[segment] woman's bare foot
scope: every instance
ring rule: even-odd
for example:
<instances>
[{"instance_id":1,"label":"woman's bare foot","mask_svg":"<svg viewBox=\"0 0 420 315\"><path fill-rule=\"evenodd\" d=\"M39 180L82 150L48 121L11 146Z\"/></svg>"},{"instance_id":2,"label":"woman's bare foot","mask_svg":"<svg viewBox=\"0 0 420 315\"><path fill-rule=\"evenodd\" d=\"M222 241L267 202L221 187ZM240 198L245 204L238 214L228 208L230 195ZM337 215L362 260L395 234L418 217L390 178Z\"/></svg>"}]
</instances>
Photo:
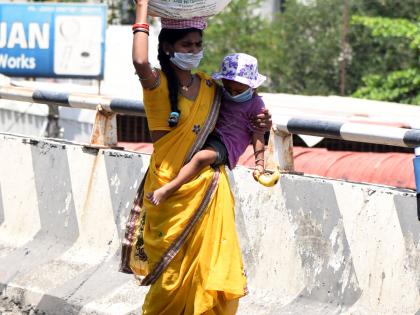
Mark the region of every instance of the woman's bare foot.
<instances>
[{"instance_id":1,"label":"woman's bare foot","mask_svg":"<svg viewBox=\"0 0 420 315\"><path fill-rule=\"evenodd\" d=\"M157 205L158 205L169 197L171 191L165 188L167 187L163 186L162 187L152 192L147 193L146 197L152 204Z\"/></svg>"}]
</instances>

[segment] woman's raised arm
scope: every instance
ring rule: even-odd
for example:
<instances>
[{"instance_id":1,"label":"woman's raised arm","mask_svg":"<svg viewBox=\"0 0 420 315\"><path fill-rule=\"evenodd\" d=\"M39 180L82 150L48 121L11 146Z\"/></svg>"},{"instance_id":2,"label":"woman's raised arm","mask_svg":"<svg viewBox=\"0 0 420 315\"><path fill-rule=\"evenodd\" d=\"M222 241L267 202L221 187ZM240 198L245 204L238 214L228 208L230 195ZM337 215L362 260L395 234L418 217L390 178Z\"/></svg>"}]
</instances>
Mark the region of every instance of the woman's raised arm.
<instances>
[{"instance_id":1,"label":"woman's raised arm","mask_svg":"<svg viewBox=\"0 0 420 315\"><path fill-rule=\"evenodd\" d=\"M133 62L136 72L139 77L141 84L144 88L152 88L155 86L158 79L158 74L154 71L149 62L148 57L148 45L149 27L147 22L148 8L148 0L136 0L136 18L135 22L133 26L133 35L132 58Z\"/></svg>"}]
</instances>

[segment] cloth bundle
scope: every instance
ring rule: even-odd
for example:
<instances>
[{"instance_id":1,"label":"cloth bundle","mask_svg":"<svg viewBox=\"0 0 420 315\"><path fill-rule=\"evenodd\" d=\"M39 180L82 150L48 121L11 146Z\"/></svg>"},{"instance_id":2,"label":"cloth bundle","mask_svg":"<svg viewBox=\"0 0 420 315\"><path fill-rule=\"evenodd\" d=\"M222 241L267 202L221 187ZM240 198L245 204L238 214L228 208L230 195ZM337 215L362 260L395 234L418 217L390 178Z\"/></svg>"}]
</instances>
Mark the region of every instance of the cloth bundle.
<instances>
[{"instance_id":1,"label":"cloth bundle","mask_svg":"<svg viewBox=\"0 0 420 315\"><path fill-rule=\"evenodd\" d=\"M225 8L231 0L149 0L149 15L156 16L171 19L189 19L197 17L207 17L215 15Z\"/></svg>"}]
</instances>

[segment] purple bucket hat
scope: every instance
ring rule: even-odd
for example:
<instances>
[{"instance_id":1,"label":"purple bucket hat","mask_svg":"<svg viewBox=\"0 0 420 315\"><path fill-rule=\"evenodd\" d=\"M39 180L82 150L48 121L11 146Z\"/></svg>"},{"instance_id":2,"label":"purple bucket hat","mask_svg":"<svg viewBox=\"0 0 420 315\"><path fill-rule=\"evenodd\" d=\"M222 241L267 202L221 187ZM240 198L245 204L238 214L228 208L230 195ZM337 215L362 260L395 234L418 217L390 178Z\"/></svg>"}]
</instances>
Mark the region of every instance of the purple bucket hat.
<instances>
[{"instance_id":1,"label":"purple bucket hat","mask_svg":"<svg viewBox=\"0 0 420 315\"><path fill-rule=\"evenodd\" d=\"M225 79L239 82L247 85L253 88L257 88L266 80L265 76L258 73L258 63L256 58L250 55L242 53L235 53L226 56L223 60L221 66L220 72L213 73L212 78L216 80Z\"/></svg>"}]
</instances>

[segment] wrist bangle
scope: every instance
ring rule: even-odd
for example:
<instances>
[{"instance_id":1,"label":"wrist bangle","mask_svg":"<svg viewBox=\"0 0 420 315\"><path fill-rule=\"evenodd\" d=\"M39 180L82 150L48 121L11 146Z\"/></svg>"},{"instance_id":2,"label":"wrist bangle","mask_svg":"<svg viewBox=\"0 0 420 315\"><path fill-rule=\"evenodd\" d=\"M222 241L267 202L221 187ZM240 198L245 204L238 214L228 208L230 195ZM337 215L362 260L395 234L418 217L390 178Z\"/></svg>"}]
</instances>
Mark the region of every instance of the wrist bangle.
<instances>
[{"instance_id":1,"label":"wrist bangle","mask_svg":"<svg viewBox=\"0 0 420 315\"><path fill-rule=\"evenodd\" d=\"M264 163L264 158L260 158L255 160L255 161L256 166L259 161L263 161Z\"/></svg>"},{"instance_id":2,"label":"wrist bangle","mask_svg":"<svg viewBox=\"0 0 420 315\"><path fill-rule=\"evenodd\" d=\"M149 37L149 31L145 30L147 29L139 28L137 28L133 30L133 35L139 32L141 32L147 34Z\"/></svg>"},{"instance_id":3,"label":"wrist bangle","mask_svg":"<svg viewBox=\"0 0 420 315\"><path fill-rule=\"evenodd\" d=\"M149 29L142 27L135 27L137 28L133 28L132 30L134 33L134 31L139 29L144 30L148 32L149 32Z\"/></svg>"},{"instance_id":4,"label":"wrist bangle","mask_svg":"<svg viewBox=\"0 0 420 315\"><path fill-rule=\"evenodd\" d=\"M135 23L132 25L132 29L133 31L137 28L145 28L143 29L149 30L149 24L145 23Z\"/></svg>"},{"instance_id":5,"label":"wrist bangle","mask_svg":"<svg viewBox=\"0 0 420 315\"><path fill-rule=\"evenodd\" d=\"M254 152L254 156L258 155L260 153L265 151L265 149L260 149L262 150L258 150Z\"/></svg>"}]
</instances>

